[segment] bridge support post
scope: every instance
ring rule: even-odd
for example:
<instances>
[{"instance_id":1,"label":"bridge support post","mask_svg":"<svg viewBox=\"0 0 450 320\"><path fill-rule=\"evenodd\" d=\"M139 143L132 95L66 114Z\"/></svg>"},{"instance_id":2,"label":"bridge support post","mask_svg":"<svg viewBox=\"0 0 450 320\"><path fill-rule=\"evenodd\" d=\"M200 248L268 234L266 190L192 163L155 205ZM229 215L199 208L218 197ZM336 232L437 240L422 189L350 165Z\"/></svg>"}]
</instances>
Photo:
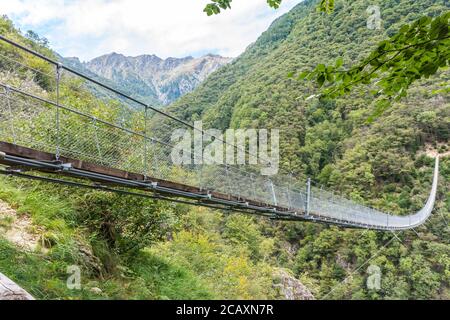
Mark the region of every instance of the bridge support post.
<instances>
[{"instance_id":1,"label":"bridge support post","mask_svg":"<svg viewBox=\"0 0 450 320\"><path fill-rule=\"evenodd\" d=\"M275 206L278 206L277 199L274 186L272 180L269 179L269 181L271 189L273 200Z\"/></svg>"},{"instance_id":2,"label":"bridge support post","mask_svg":"<svg viewBox=\"0 0 450 320\"><path fill-rule=\"evenodd\" d=\"M285 188L287 189L287 197L289 209L292 209L293 207L291 199L291 196L289 187Z\"/></svg>"},{"instance_id":3,"label":"bridge support post","mask_svg":"<svg viewBox=\"0 0 450 320\"><path fill-rule=\"evenodd\" d=\"M310 205L311 187L311 179L309 178L307 179L306 190L306 195L305 208L305 212L307 216L309 216L310 210Z\"/></svg>"},{"instance_id":4,"label":"bridge support post","mask_svg":"<svg viewBox=\"0 0 450 320\"><path fill-rule=\"evenodd\" d=\"M251 188L253 192L253 199L256 200L258 199L256 191L256 183L254 178L254 174L252 173L250 174L251 184Z\"/></svg>"},{"instance_id":5,"label":"bridge support post","mask_svg":"<svg viewBox=\"0 0 450 320\"><path fill-rule=\"evenodd\" d=\"M148 168L148 161L147 157L148 153L147 136L147 124L148 108L149 107L145 106L144 113L144 128L143 132L144 138L144 149L143 162L144 180L147 180Z\"/></svg>"},{"instance_id":6,"label":"bridge support post","mask_svg":"<svg viewBox=\"0 0 450 320\"><path fill-rule=\"evenodd\" d=\"M56 103L57 107L56 116L56 153L55 151L56 160L58 161L60 157L60 145L61 141L60 128L60 86L61 74L62 66L61 64L57 64L56 69Z\"/></svg>"},{"instance_id":7,"label":"bridge support post","mask_svg":"<svg viewBox=\"0 0 450 320\"><path fill-rule=\"evenodd\" d=\"M228 187L229 191L229 195L231 196L233 192L232 191L231 183L229 173L228 166L229 165L225 164L225 168Z\"/></svg>"},{"instance_id":8,"label":"bridge support post","mask_svg":"<svg viewBox=\"0 0 450 320\"><path fill-rule=\"evenodd\" d=\"M97 124L97 120L94 116L94 119L92 121L94 127L94 131L95 137L94 136L96 146L99 159L102 159L101 149L100 147L100 143L98 137L98 135L97 130L98 132Z\"/></svg>"},{"instance_id":9,"label":"bridge support post","mask_svg":"<svg viewBox=\"0 0 450 320\"><path fill-rule=\"evenodd\" d=\"M198 179L198 186L200 191L203 191L203 164L199 164L201 165L197 165L198 167L197 171Z\"/></svg>"},{"instance_id":10,"label":"bridge support post","mask_svg":"<svg viewBox=\"0 0 450 320\"><path fill-rule=\"evenodd\" d=\"M14 120L14 116L11 105L10 96L11 90L9 87L5 87L7 88L4 88L4 93L7 103L8 109L10 116L10 125L11 133L13 138L13 142L16 146L17 144L17 139L15 131Z\"/></svg>"},{"instance_id":11,"label":"bridge support post","mask_svg":"<svg viewBox=\"0 0 450 320\"><path fill-rule=\"evenodd\" d=\"M286 188L287 190L287 194L289 209L293 209L293 206L291 198L291 190L290 185L293 185L293 181L292 174L291 172L289 175L289 182Z\"/></svg>"}]
</instances>

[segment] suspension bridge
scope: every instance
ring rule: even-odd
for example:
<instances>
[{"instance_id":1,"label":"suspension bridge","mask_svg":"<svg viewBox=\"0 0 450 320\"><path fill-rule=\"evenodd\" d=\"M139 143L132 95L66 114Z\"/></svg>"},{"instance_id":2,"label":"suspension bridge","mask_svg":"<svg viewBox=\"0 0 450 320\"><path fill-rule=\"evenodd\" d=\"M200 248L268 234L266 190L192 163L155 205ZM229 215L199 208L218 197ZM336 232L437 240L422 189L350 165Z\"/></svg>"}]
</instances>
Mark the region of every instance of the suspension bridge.
<instances>
[{"instance_id":1,"label":"suspension bridge","mask_svg":"<svg viewBox=\"0 0 450 320\"><path fill-rule=\"evenodd\" d=\"M175 166L171 160L171 152L174 146L169 134L179 127L191 131L198 130L195 126L160 109L155 108L128 94L100 81L94 76L84 74L58 61L0 35L0 162L3 166L0 173L5 175L52 182L77 187L96 189L251 214L256 214L279 220L319 222L347 227L394 231L414 228L424 223L431 216L437 192L440 157L436 157L431 190L427 201L421 210L406 216L400 216L380 211L357 203L316 186L308 178L304 180L278 174L274 176L261 176L258 166L205 165Z\"/></svg>"}]
</instances>

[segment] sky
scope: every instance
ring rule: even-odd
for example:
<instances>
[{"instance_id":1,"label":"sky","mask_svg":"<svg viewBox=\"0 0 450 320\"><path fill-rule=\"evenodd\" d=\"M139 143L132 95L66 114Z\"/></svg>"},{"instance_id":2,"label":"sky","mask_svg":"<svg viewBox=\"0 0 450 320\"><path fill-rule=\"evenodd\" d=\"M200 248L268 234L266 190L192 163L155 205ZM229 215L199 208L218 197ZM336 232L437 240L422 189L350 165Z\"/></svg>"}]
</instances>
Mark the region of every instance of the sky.
<instances>
[{"instance_id":1,"label":"sky","mask_svg":"<svg viewBox=\"0 0 450 320\"><path fill-rule=\"evenodd\" d=\"M162 58L192 56L196 57L209 53L230 57L236 57L264 31L268 28L272 21L288 11L303 0L283 0L281 7L277 11L267 6L266 0L233 0L231 10L227 10L218 15L208 17L202 10L209 0L0 0L0 14L5 14L23 31L32 30L49 40L52 48L65 57L79 57L83 62L104 54L115 52L131 56L143 54L155 54Z\"/></svg>"}]
</instances>

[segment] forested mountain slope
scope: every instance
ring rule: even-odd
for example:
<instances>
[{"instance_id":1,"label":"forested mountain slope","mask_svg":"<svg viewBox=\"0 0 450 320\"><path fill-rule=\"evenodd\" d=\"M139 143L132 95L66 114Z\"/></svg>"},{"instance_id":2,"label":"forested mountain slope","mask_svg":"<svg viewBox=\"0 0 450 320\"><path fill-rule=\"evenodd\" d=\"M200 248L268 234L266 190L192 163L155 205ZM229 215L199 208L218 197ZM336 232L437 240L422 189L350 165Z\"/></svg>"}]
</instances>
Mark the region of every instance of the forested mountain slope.
<instances>
[{"instance_id":1,"label":"forested mountain slope","mask_svg":"<svg viewBox=\"0 0 450 320\"><path fill-rule=\"evenodd\" d=\"M426 199L430 181L432 150L448 154L450 135L450 102L448 93L434 93L450 80L449 70L441 72L433 78L422 81L410 89L409 96L398 103L368 126L366 121L373 111L374 99L368 86L334 101L321 101L305 98L316 92L313 84L288 78L288 73L309 70L318 63L331 64L340 56L348 67L366 56L378 42L395 33L403 24L411 22L425 14L434 16L450 9L447 1L435 0L401 0L373 1L370 5L379 5L382 21L380 30L367 28L367 1L336 1L336 11L329 16L316 12L317 1L305 1L277 20L248 50L229 65L216 72L196 90L170 106L169 110L186 119L203 119L207 126L222 129L229 127L280 128L282 170L302 177L309 176L335 192L341 192L353 199L381 209L399 214L410 213L420 209ZM426 227L422 227L418 237L413 232L400 235L404 242L395 244L374 261L388 274L382 292L369 292L351 286L363 286L363 278L342 286L326 297L378 297L391 298L448 297L449 235L448 216L450 209L448 158L442 161L439 199L434 217ZM312 277L318 285L320 296L335 283L335 277L343 279L350 269L368 258L392 236L367 232L361 237L355 232L316 227L298 227L291 223L285 228L295 230L289 242L294 248L300 248L289 263L299 276ZM405 270L414 265L425 267L421 271L411 272ZM439 247L441 251L433 259L430 252ZM370 251L359 256L361 246ZM287 254L281 249L281 256Z\"/></svg>"},{"instance_id":2,"label":"forested mountain slope","mask_svg":"<svg viewBox=\"0 0 450 320\"><path fill-rule=\"evenodd\" d=\"M367 28L368 13L366 11L369 4L365 1L336 1L336 10L330 17L316 12L317 1L306 1L299 4L287 14L281 17L243 54L230 64L216 72L193 93L183 97L168 109L186 119L201 118L214 128L240 127L279 128L283 130L281 151L285 170L317 175L324 166L332 160L339 141L350 134L353 126L362 124L368 114L373 98L367 89L350 97L324 103L304 99L316 91L310 83L296 81L287 77L288 72L307 70L319 63L332 63L339 57L343 57L345 65L350 65L366 56L377 42L394 33L404 24L412 21L423 14L435 15L449 9L448 2L442 0L375 1L369 5L379 5L382 21L380 30ZM323 139L328 140L322 150L310 150L309 146L312 132L317 131L316 126L327 126L331 132ZM335 127L345 122L345 132Z\"/></svg>"}]
</instances>

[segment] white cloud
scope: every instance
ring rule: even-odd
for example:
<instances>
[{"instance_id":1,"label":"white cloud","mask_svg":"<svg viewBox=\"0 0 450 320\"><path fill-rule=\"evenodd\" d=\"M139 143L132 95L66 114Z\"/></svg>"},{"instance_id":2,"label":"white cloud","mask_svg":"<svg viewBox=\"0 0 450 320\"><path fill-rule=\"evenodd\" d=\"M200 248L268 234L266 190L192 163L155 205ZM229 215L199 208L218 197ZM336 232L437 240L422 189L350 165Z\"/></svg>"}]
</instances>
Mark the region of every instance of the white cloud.
<instances>
[{"instance_id":1,"label":"white cloud","mask_svg":"<svg viewBox=\"0 0 450 320\"><path fill-rule=\"evenodd\" d=\"M268 7L265 0L233 0L232 10L228 10L219 15L208 17L202 11L208 0L33 0L0 0L0 13L8 15L20 27L25 30L31 29L48 38L53 48L66 56L77 56L84 60L114 51L129 55L137 55L147 53L153 53L162 57L173 56L182 56L198 53L214 52L227 56L237 56L266 29L275 18L286 12L302 0L284 0L281 8L274 10Z\"/></svg>"}]
</instances>

